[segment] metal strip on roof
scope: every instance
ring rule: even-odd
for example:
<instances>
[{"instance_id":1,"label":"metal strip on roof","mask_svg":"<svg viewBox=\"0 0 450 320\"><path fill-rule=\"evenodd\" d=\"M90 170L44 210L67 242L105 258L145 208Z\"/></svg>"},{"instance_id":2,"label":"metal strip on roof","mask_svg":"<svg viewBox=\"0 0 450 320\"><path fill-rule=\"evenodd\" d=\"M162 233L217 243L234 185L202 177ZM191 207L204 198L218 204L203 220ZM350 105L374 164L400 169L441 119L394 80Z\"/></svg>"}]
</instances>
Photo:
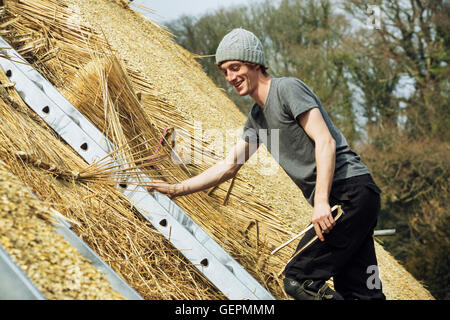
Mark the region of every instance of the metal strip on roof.
<instances>
[{"instance_id":1,"label":"metal strip on roof","mask_svg":"<svg viewBox=\"0 0 450 320\"><path fill-rule=\"evenodd\" d=\"M123 279L102 259L83 241L70 229L70 224L67 222L60 219L59 224L54 226L57 233L64 237L64 239L72 245L82 256L90 261L93 266L103 273L113 289L119 293L123 297L129 300L143 300L143 298Z\"/></svg>"},{"instance_id":2,"label":"metal strip on roof","mask_svg":"<svg viewBox=\"0 0 450 320\"><path fill-rule=\"evenodd\" d=\"M46 300L42 293L37 289L33 283L16 263L11 258L0 244L0 300Z\"/></svg>"}]
</instances>

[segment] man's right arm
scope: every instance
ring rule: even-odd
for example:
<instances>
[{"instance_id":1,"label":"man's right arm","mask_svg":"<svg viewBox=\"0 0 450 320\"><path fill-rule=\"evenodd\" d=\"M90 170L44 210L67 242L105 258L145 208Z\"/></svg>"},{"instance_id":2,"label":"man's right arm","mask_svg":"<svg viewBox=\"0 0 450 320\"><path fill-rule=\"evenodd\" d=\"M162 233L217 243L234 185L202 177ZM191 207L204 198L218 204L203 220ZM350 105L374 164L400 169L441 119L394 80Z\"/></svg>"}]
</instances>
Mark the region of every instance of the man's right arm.
<instances>
[{"instance_id":1,"label":"man's right arm","mask_svg":"<svg viewBox=\"0 0 450 320\"><path fill-rule=\"evenodd\" d=\"M169 184L160 180L154 180L147 188L148 192L155 190L165 194L170 198L183 195L189 194L207 189L220 184L235 176L244 163L245 163L256 150L258 146L252 145L241 139L237 143L231 150L225 158L198 175L176 184Z\"/></svg>"}]
</instances>

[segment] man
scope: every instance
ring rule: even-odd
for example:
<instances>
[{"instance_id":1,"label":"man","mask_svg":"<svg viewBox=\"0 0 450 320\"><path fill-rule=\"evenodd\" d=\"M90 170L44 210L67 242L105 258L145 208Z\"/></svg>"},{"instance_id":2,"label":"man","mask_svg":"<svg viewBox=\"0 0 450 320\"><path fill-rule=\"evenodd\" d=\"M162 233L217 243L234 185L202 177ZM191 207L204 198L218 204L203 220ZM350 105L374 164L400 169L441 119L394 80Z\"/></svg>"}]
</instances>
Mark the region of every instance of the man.
<instances>
[{"instance_id":1,"label":"man","mask_svg":"<svg viewBox=\"0 0 450 320\"><path fill-rule=\"evenodd\" d=\"M320 241L315 241L289 262L285 269L284 290L295 299L385 299L378 276L377 264L372 236L380 206L380 191L373 181L367 168L356 153L350 149L344 136L332 123L317 97L305 83L295 78L272 78L267 74L262 44L253 33L240 28L235 29L225 36L217 48L216 62L227 80L241 96L249 95L255 102L246 122L242 138L234 147L226 158L200 174L177 184L171 185L161 181L155 181L146 189L160 191L171 198L203 190L219 184L233 177L262 142L272 153L272 145L258 133L260 129L267 129L269 136L272 130L278 130L277 161L302 191L305 197L313 207L312 220L314 227L300 241L298 248L302 248L316 234ZM344 214L337 224L331 212L331 205L341 204ZM330 290L325 281L332 277L336 291Z\"/></svg>"}]
</instances>

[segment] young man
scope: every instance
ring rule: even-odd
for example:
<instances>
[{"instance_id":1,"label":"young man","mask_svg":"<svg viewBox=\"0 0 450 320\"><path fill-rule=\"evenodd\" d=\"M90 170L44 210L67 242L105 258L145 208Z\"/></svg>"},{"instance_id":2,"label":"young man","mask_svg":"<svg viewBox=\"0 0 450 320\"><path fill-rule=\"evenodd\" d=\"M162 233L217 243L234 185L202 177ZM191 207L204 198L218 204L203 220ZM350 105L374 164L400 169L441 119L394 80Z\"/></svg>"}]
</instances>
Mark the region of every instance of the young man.
<instances>
[{"instance_id":1,"label":"young man","mask_svg":"<svg viewBox=\"0 0 450 320\"><path fill-rule=\"evenodd\" d=\"M298 248L303 247L316 234L320 241L315 241L288 263L285 269L284 290L295 299L385 299L379 279L373 239L373 233L380 207L380 191L372 179L368 170L354 151L350 149L344 136L333 124L316 96L306 84L295 78L272 78L267 74L262 44L253 33L240 28L235 29L225 36L217 48L216 61L226 79L241 96L249 95L255 102L246 122L241 140L236 144L227 157L202 173L173 186L162 181L155 181L146 189L160 191L171 198L203 190L219 184L233 177L241 167L256 150L260 143L264 143L273 155L271 143L258 134L260 129L267 129L269 136L272 130L278 130L277 153L276 158L281 166L302 191L305 197L313 207L312 220L314 227L300 241ZM337 224L331 212L331 206L341 204L344 214ZM336 291L331 290L325 282L332 277Z\"/></svg>"}]
</instances>

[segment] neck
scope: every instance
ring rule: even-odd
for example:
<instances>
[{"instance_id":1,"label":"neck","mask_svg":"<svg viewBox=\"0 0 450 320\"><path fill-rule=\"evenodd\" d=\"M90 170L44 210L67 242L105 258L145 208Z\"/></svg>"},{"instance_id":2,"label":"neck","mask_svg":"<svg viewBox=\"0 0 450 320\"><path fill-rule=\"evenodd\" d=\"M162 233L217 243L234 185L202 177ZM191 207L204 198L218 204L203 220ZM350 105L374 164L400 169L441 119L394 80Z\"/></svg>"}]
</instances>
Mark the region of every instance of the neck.
<instances>
[{"instance_id":1,"label":"neck","mask_svg":"<svg viewBox=\"0 0 450 320\"><path fill-rule=\"evenodd\" d=\"M258 77L257 81L257 85L255 89L250 95L250 96L260 107L264 107L269 92L271 80L271 76L264 76L263 74L259 74Z\"/></svg>"}]
</instances>

